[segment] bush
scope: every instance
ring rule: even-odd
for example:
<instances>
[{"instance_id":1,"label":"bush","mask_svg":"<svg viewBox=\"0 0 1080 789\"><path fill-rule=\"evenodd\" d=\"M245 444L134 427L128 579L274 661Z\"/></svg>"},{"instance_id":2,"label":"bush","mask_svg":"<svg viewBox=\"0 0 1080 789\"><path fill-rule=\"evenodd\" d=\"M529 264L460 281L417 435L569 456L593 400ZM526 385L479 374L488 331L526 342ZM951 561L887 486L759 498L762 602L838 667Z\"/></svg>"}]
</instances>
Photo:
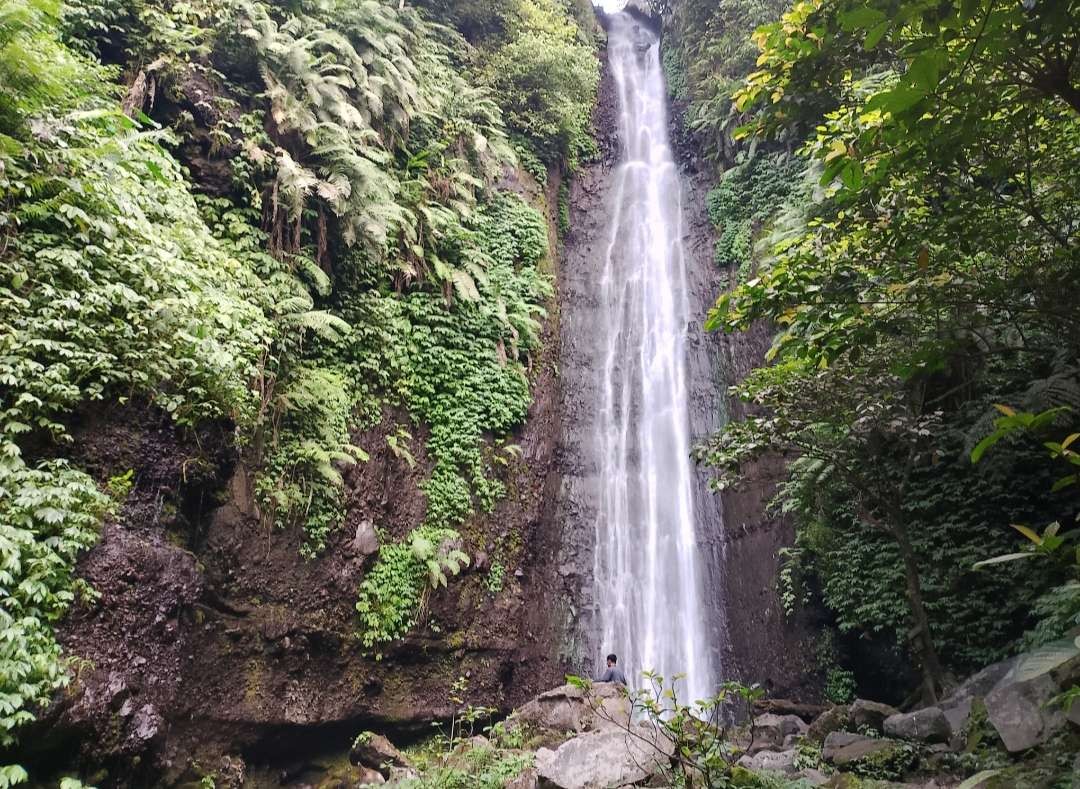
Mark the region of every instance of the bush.
<instances>
[{"instance_id":1,"label":"bush","mask_svg":"<svg viewBox=\"0 0 1080 789\"><path fill-rule=\"evenodd\" d=\"M573 163L589 146L589 125L599 80L599 64L591 47L546 31L530 31L500 48L494 55L487 69L488 76L509 128L529 138L542 161L552 165L564 160Z\"/></svg>"}]
</instances>

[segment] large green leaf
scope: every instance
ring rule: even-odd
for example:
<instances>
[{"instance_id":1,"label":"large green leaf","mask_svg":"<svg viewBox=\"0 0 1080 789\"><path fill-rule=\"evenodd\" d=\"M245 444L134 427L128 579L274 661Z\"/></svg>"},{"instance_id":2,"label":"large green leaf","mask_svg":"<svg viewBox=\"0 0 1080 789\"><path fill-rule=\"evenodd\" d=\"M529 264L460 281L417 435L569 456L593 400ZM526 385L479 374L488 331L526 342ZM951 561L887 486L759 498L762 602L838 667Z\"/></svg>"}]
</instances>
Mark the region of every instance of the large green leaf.
<instances>
[{"instance_id":1,"label":"large green leaf","mask_svg":"<svg viewBox=\"0 0 1080 789\"><path fill-rule=\"evenodd\" d=\"M1065 638L1046 645L1021 657L1011 673L1014 680L1018 682L1025 682L1046 674L1067 662L1080 655L1080 639Z\"/></svg>"}]
</instances>

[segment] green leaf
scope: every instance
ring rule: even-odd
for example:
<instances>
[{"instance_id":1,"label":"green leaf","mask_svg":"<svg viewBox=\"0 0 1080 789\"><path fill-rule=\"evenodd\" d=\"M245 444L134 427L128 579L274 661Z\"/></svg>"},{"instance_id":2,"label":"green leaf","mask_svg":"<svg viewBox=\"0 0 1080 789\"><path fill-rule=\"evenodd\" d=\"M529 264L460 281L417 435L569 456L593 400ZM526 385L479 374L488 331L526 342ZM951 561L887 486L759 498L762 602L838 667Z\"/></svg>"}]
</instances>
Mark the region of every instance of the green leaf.
<instances>
[{"instance_id":1,"label":"green leaf","mask_svg":"<svg viewBox=\"0 0 1080 789\"><path fill-rule=\"evenodd\" d=\"M1025 682L1048 673L1059 666L1080 655L1080 644L1075 639L1067 638L1049 644L1022 656L1010 674L1016 682Z\"/></svg>"},{"instance_id":2,"label":"green leaf","mask_svg":"<svg viewBox=\"0 0 1080 789\"><path fill-rule=\"evenodd\" d=\"M841 14L839 18L842 29L849 31L871 28L888 19L885 13L878 9L869 7L861 7Z\"/></svg>"},{"instance_id":3,"label":"green leaf","mask_svg":"<svg viewBox=\"0 0 1080 789\"><path fill-rule=\"evenodd\" d=\"M1001 555L974 563L973 568L977 569L988 566L1024 559L1029 559L1039 555L1034 552L1028 551L1026 552L1019 552Z\"/></svg>"},{"instance_id":4,"label":"green leaf","mask_svg":"<svg viewBox=\"0 0 1080 789\"><path fill-rule=\"evenodd\" d=\"M1001 431L997 431L981 439L971 452L971 460L973 464L978 463L986 451L1000 441L1006 434Z\"/></svg>"},{"instance_id":5,"label":"green leaf","mask_svg":"<svg viewBox=\"0 0 1080 789\"><path fill-rule=\"evenodd\" d=\"M881 92L873 96L867 103L866 107L867 111L878 110L896 115L909 110L925 98L927 92L920 88L904 85L900 85L889 90Z\"/></svg>"},{"instance_id":6,"label":"green leaf","mask_svg":"<svg viewBox=\"0 0 1080 789\"><path fill-rule=\"evenodd\" d=\"M878 44L889 30L891 26L890 22L887 20L881 22L870 29L864 41L864 49L867 51L873 50Z\"/></svg>"},{"instance_id":7,"label":"green leaf","mask_svg":"<svg viewBox=\"0 0 1080 789\"><path fill-rule=\"evenodd\" d=\"M1051 492L1058 492L1066 488L1076 484L1080 481L1080 475L1069 475L1055 481L1051 488Z\"/></svg>"},{"instance_id":8,"label":"green leaf","mask_svg":"<svg viewBox=\"0 0 1080 789\"><path fill-rule=\"evenodd\" d=\"M944 58L943 53L936 50L930 50L917 56L909 66L905 76L912 86L928 93L933 91L937 87L939 80L941 63Z\"/></svg>"}]
</instances>

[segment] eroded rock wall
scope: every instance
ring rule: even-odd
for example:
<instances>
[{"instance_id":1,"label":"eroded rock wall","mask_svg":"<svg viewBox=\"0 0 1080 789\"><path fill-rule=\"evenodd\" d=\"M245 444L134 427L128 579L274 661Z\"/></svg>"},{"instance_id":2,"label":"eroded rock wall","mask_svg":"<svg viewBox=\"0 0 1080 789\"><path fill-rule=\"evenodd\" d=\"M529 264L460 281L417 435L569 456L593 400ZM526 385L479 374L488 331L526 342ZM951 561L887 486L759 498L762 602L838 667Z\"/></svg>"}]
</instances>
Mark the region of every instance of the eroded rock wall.
<instances>
[{"instance_id":1,"label":"eroded rock wall","mask_svg":"<svg viewBox=\"0 0 1080 789\"><path fill-rule=\"evenodd\" d=\"M515 440L522 452L502 473L508 492L492 513L476 515L459 529L474 564L428 601L420 627L376 656L357 639L356 599L359 583L373 560L373 525L385 531L386 539L399 540L424 519L426 501L418 487L431 470L420 432L413 443L414 467L392 450L385 440L409 415L389 411L380 425L353 438L371 459L345 471L347 520L313 561L300 557L301 531L272 529L254 512L250 479L226 427L198 437L176 430L164 414L133 407L92 414L75 427L76 462L103 481L132 469L133 487L97 545L80 562L79 573L100 595L96 601L76 607L60 628L63 646L76 660L75 680L26 736L20 758L36 777L75 767L101 787L175 785L217 773L220 785L263 786L257 775L292 776L319 754L348 752L353 736L368 727L407 737L429 732L432 721L449 719L456 709L450 688L459 676L468 679L466 702L508 710L563 679L567 666L561 647L570 611L565 579L555 561L562 535L555 517L559 423L559 309L553 299L540 350L532 361L533 404ZM547 210L553 242L549 273L557 275L554 210L560 182L554 175L545 193L521 173L507 173L500 186L521 192ZM496 559L504 566L502 589L492 592L487 572Z\"/></svg>"},{"instance_id":2,"label":"eroded rock wall","mask_svg":"<svg viewBox=\"0 0 1080 789\"><path fill-rule=\"evenodd\" d=\"M601 646L593 642L598 626L591 579L598 473L589 445L598 400L596 368L602 361L598 280L610 231L612 175L619 162L618 109L613 79L604 69L595 117L600 156L574 176L570 190L570 232L565 240L560 285L562 317L562 413L561 466L563 471L558 516L567 537L560 566L578 585L573 661L584 671L592 671ZM780 606L777 585L780 549L793 540L790 524L766 512L782 468L779 458L769 458L750 469L740 490L717 494L709 489L710 470L699 468L695 500L700 549L705 553L707 593L712 604L711 637L723 677L759 682L776 694L814 697L811 622L787 619ZM687 264L691 317L688 366L692 439L702 441L742 408L727 395L727 388L761 363L771 338L768 327L760 326L744 334L724 336L702 330L706 315L727 279L713 261L715 231L706 214L706 193L714 183L692 138L684 133L680 107L673 107L671 123L683 184L684 246Z\"/></svg>"}]
</instances>

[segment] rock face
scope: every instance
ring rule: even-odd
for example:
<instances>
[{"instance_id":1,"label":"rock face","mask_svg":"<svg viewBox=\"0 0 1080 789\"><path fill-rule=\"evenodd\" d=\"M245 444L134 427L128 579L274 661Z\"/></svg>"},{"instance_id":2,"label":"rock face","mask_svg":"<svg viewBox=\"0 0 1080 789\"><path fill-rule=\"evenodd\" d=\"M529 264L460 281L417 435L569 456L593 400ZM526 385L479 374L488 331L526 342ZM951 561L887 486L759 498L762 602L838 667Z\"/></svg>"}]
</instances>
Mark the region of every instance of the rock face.
<instances>
[{"instance_id":1,"label":"rock face","mask_svg":"<svg viewBox=\"0 0 1080 789\"><path fill-rule=\"evenodd\" d=\"M824 743L830 734L841 731L850 725L850 707L843 705L832 708L823 713L811 723L807 735L810 740L819 743Z\"/></svg>"},{"instance_id":2,"label":"rock face","mask_svg":"<svg viewBox=\"0 0 1080 789\"><path fill-rule=\"evenodd\" d=\"M623 729L629 725L631 713L630 702L624 689L613 683L594 683L588 692L571 685L565 685L541 694L514 712L509 721L509 726L525 723L560 734L568 732L582 732L607 729Z\"/></svg>"},{"instance_id":3,"label":"rock face","mask_svg":"<svg viewBox=\"0 0 1080 789\"><path fill-rule=\"evenodd\" d=\"M929 707L909 713L900 713L892 715L884 720L884 731L886 735L901 739L921 741L931 743L944 743L949 741L951 734L951 728L942 710L938 707Z\"/></svg>"},{"instance_id":4,"label":"rock face","mask_svg":"<svg viewBox=\"0 0 1080 789\"><path fill-rule=\"evenodd\" d=\"M605 64L594 123L600 156L582 168L570 183L570 232L566 235L559 283L562 312L562 401L560 449L564 462L557 518L565 523L565 541L557 561L577 583L579 604L572 655L579 672L593 673L592 662L607 648L617 651L617 647L592 643L598 630L592 586L593 534L599 490L590 439L595 433L598 378L594 371L604 368L597 301L600 266L608 239L619 150L616 96ZM694 499L699 551L702 555L706 599L725 602L711 613L709 640L719 646L718 663L724 676L760 683L776 695L807 695L808 680L815 668L803 642L811 633L801 619L786 620L776 590L779 549L794 537L789 523L763 514L773 495L781 465L775 460L754 465L741 489L718 496L708 489L709 471L703 468L697 474ZM771 332L762 326L747 334L728 336L703 331L703 321L722 289L725 275L713 262L715 231L706 214L706 194L713 185L704 171L697 170L695 154L688 148L675 151L683 180L684 245L691 319L688 339L687 380L692 443L708 437L721 426L725 414L738 413L741 406L723 395L728 385L740 380L761 360L770 343ZM646 667L626 667L630 676ZM680 123L673 113L672 129Z\"/></svg>"},{"instance_id":5,"label":"rock face","mask_svg":"<svg viewBox=\"0 0 1080 789\"><path fill-rule=\"evenodd\" d=\"M879 732L884 732L884 721L891 716L898 715L900 711L886 704L861 699L857 699L850 707L850 714L851 724L858 728L869 728Z\"/></svg>"},{"instance_id":6,"label":"rock face","mask_svg":"<svg viewBox=\"0 0 1080 789\"><path fill-rule=\"evenodd\" d=\"M409 415L387 411L381 423L354 436L351 442L369 450L370 460L344 471L346 520L317 559L303 559L299 529L269 529L252 506L252 477L237 454L228 425L191 435L175 428L165 414L136 406L88 415L76 426L72 462L103 481L132 469L135 485L98 545L81 558L79 572L101 595L99 604L75 608L58 631L65 652L85 661L76 682L42 717L21 761L37 775L77 761L89 770L108 763L110 787L151 786L159 780L189 780L191 761L211 768L228 758L259 769L281 767L327 747L327 736L345 753L356 731L366 727L426 730L431 719L447 719L454 711L449 689L460 674L470 677L466 703L496 706L506 713L571 672L569 633L576 583L554 559L565 540L554 512L559 480L559 311L552 303L533 375L534 398L526 422L513 439L522 457L498 472L511 494L469 522L467 551L501 557L505 572L501 591L493 595L483 573L468 569L432 598L423 620L404 641L388 645L379 661L357 638L356 592L379 547L376 525L392 540L401 540L424 518L426 502L419 486L431 469L422 429L414 431L415 469L390 449L386 440ZM526 177L510 176L504 185L541 197ZM545 202L557 206L557 177Z\"/></svg>"},{"instance_id":7,"label":"rock face","mask_svg":"<svg viewBox=\"0 0 1080 789\"><path fill-rule=\"evenodd\" d=\"M590 732L579 735L567 741L554 750L543 748L536 753L536 767L541 786L553 789L606 789L640 782L659 772L669 761L674 749L672 743L650 725L633 725L629 731L609 730Z\"/></svg>"},{"instance_id":8,"label":"rock face","mask_svg":"<svg viewBox=\"0 0 1080 789\"><path fill-rule=\"evenodd\" d=\"M1033 680L1021 683L1009 682L1007 678L997 685L984 699L989 720L1010 752L1019 752L1040 744L1065 725L1065 716L1059 707L1048 705L1049 701L1061 692L1059 687L1049 675L1043 675Z\"/></svg>"}]
</instances>

